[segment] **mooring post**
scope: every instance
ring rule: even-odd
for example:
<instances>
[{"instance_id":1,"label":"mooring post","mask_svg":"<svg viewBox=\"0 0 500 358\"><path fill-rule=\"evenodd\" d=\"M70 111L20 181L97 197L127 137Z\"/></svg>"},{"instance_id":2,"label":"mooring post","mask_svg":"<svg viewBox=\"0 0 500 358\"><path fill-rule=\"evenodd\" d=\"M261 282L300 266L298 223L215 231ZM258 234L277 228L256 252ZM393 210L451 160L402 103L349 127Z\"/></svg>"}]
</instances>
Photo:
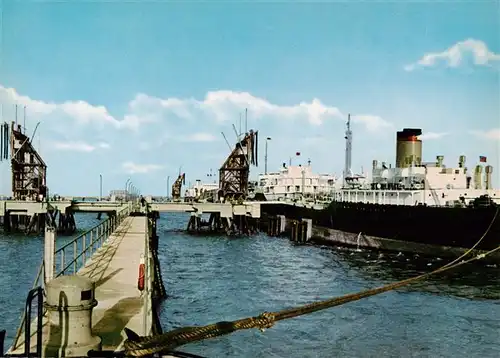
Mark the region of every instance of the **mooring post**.
<instances>
[{"instance_id":1,"label":"mooring post","mask_svg":"<svg viewBox=\"0 0 500 358\"><path fill-rule=\"evenodd\" d=\"M304 228L304 234L305 234L303 239L305 243L306 242L309 241L312 236L312 219L303 218L302 221L305 227Z\"/></svg>"},{"instance_id":2,"label":"mooring post","mask_svg":"<svg viewBox=\"0 0 500 358\"><path fill-rule=\"evenodd\" d=\"M279 236L285 232L286 226L286 216L284 215L277 215L278 220L277 224L278 228L277 229L277 236Z\"/></svg>"},{"instance_id":3,"label":"mooring post","mask_svg":"<svg viewBox=\"0 0 500 358\"><path fill-rule=\"evenodd\" d=\"M92 333L92 313L93 309L98 303L95 297L95 283L87 277L72 275L70 276L61 276L48 283L46 287L46 301L44 306L47 310L48 315L48 341L44 348L45 354L42 356L63 357L86 357L88 351L93 350L101 351L102 346L100 337Z\"/></svg>"},{"instance_id":4,"label":"mooring post","mask_svg":"<svg viewBox=\"0 0 500 358\"><path fill-rule=\"evenodd\" d=\"M55 253L56 229L51 226L46 226L45 230L44 239L44 282L45 284L54 278Z\"/></svg>"},{"instance_id":5,"label":"mooring post","mask_svg":"<svg viewBox=\"0 0 500 358\"><path fill-rule=\"evenodd\" d=\"M291 225L291 233L290 237L293 242L297 242L297 222L296 220L292 220Z\"/></svg>"},{"instance_id":6,"label":"mooring post","mask_svg":"<svg viewBox=\"0 0 500 358\"><path fill-rule=\"evenodd\" d=\"M272 237L273 235L274 237L274 216L270 217L268 217L268 235Z\"/></svg>"}]
</instances>

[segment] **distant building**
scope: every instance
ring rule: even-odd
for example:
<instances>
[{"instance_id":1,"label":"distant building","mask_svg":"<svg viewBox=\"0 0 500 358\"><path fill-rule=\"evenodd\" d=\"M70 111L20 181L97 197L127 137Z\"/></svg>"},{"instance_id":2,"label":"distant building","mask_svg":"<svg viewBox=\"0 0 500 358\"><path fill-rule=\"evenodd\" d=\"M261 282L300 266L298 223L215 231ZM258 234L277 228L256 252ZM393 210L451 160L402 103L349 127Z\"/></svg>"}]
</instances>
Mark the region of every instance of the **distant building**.
<instances>
[{"instance_id":1,"label":"distant building","mask_svg":"<svg viewBox=\"0 0 500 358\"><path fill-rule=\"evenodd\" d=\"M110 191L110 201L124 200L126 198L127 192L128 191L121 189L123 190L114 190Z\"/></svg>"}]
</instances>

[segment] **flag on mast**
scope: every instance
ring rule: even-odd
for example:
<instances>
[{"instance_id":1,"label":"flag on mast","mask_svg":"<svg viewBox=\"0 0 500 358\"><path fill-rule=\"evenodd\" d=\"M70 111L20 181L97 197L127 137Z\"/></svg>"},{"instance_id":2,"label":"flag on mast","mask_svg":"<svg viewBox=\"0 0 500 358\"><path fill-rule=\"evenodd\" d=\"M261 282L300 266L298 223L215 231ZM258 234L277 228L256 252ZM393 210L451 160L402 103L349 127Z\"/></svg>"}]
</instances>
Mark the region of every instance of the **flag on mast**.
<instances>
[{"instance_id":1,"label":"flag on mast","mask_svg":"<svg viewBox=\"0 0 500 358\"><path fill-rule=\"evenodd\" d=\"M481 156L480 155L479 160L481 163L486 163L487 161L487 157L485 156Z\"/></svg>"}]
</instances>

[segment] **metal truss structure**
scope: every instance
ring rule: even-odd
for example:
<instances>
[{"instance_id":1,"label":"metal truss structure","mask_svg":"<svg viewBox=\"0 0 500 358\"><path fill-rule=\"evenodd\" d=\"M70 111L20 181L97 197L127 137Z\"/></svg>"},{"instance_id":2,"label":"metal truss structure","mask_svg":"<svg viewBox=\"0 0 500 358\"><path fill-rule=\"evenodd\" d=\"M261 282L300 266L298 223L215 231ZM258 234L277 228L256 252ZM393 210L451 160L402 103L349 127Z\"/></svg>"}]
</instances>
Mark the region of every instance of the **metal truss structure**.
<instances>
[{"instance_id":1,"label":"metal truss structure","mask_svg":"<svg viewBox=\"0 0 500 358\"><path fill-rule=\"evenodd\" d=\"M184 184L185 186L185 173L181 173L183 174L179 174L178 178L177 178L172 186L172 198L173 200L177 200L180 199L182 186Z\"/></svg>"},{"instance_id":2,"label":"metal truss structure","mask_svg":"<svg viewBox=\"0 0 500 358\"><path fill-rule=\"evenodd\" d=\"M243 139L238 141L230 154L222 166L219 170L219 199L223 198L227 201L242 200L248 196L248 192L250 165L258 166L258 131L250 130Z\"/></svg>"},{"instance_id":3,"label":"metal truss structure","mask_svg":"<svg viewBox=\"0 0 500 358\"><path fill-rule=\"evenodd\" d=\"M10 145L11 160L12 176L12 198L15 200L42 200L47 196L46 177L47 166L39 154L33 146L30 138L23 133L21 125L11 122ZM4 135L9 126L5 127L6 122L2 128Z\"/></svg>"}]
</instances>

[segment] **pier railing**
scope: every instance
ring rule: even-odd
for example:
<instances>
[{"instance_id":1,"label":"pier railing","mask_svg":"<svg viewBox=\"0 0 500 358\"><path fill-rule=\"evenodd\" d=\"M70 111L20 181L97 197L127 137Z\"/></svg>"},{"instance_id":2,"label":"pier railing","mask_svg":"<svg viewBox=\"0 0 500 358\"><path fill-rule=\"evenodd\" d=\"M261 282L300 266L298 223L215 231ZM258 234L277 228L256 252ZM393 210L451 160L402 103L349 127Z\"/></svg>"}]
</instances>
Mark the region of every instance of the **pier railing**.
<instances>
[{"instance_id":1,"label":"pier railing","mask_svg":"<svg viewBox=\"0 0 500 358\"><path fill-rule=\"evenodd\" d=\"M102 244L116 229L130 213L133 209L133 205L129 204L117 212L115 216L109 217L91 229L77 236L72 240L55 251L54 256L54 268L55 278L69 273L76 274L81 267L83 267L93 254ZM19 347L19 339L25 328L27 316L26 318L26 310L23 315L14 340L12 346L12 351ZM43 259L31 288L33 289L39 286L44 287L44 282L45 272Z\"/></svg>"},{"instance_id":2,"label":"pier railing","mask_svg":"<svg viewBox=\"0 0 500 358\"><path fill-rule=\"evenodd\" d=\"M12 345L12 350L14 350L18 348L19 344L19 339L21 335L23 332L23 330L26 331L26 308L23 312L22 318ZM44 267L44 263L42 259L42 262L39 267L34 281L31 288L30 292L34 290L36 287L40 287L43 283L44 271L45 273ZM40 326L39 325L38 321L39 317L37 317L36 327Z\"/></svg>"},{"instance_id":3,"label":"pier railing","mask_svg":"<svg viewBox=\"0 0 500 358\"><path fill-rule=\"evenodd\" d=\"M91 229L77 236L71 241L56 250L54 256L55 270L55 277L68 274L75 274L86 264L87 260L91 258L95 251L101 247L103 243L116 229L121 223L131 212L131 206L127 205L126 207L117 212L115 216L109 217L102 222Z\"/></svg>"},{"instance_id":4,"label":"pier railing","mask_svg":"<svg viewBox=\"0 0 500 358\"><path fill-rule=\"evenodd\" d=\"M145 277L144 289L141 296L143 303L143 324L144 336L149 336L152 334L156 312L153 305L152 297L154 289L155 271L155 264L150 245L150 238L152 234L152 224L150 219L148 218L145 223L145 231L146 233L144 245L144 255ZM149 211L146 207L146 216Z\"/></svg>"}]
</instances>

